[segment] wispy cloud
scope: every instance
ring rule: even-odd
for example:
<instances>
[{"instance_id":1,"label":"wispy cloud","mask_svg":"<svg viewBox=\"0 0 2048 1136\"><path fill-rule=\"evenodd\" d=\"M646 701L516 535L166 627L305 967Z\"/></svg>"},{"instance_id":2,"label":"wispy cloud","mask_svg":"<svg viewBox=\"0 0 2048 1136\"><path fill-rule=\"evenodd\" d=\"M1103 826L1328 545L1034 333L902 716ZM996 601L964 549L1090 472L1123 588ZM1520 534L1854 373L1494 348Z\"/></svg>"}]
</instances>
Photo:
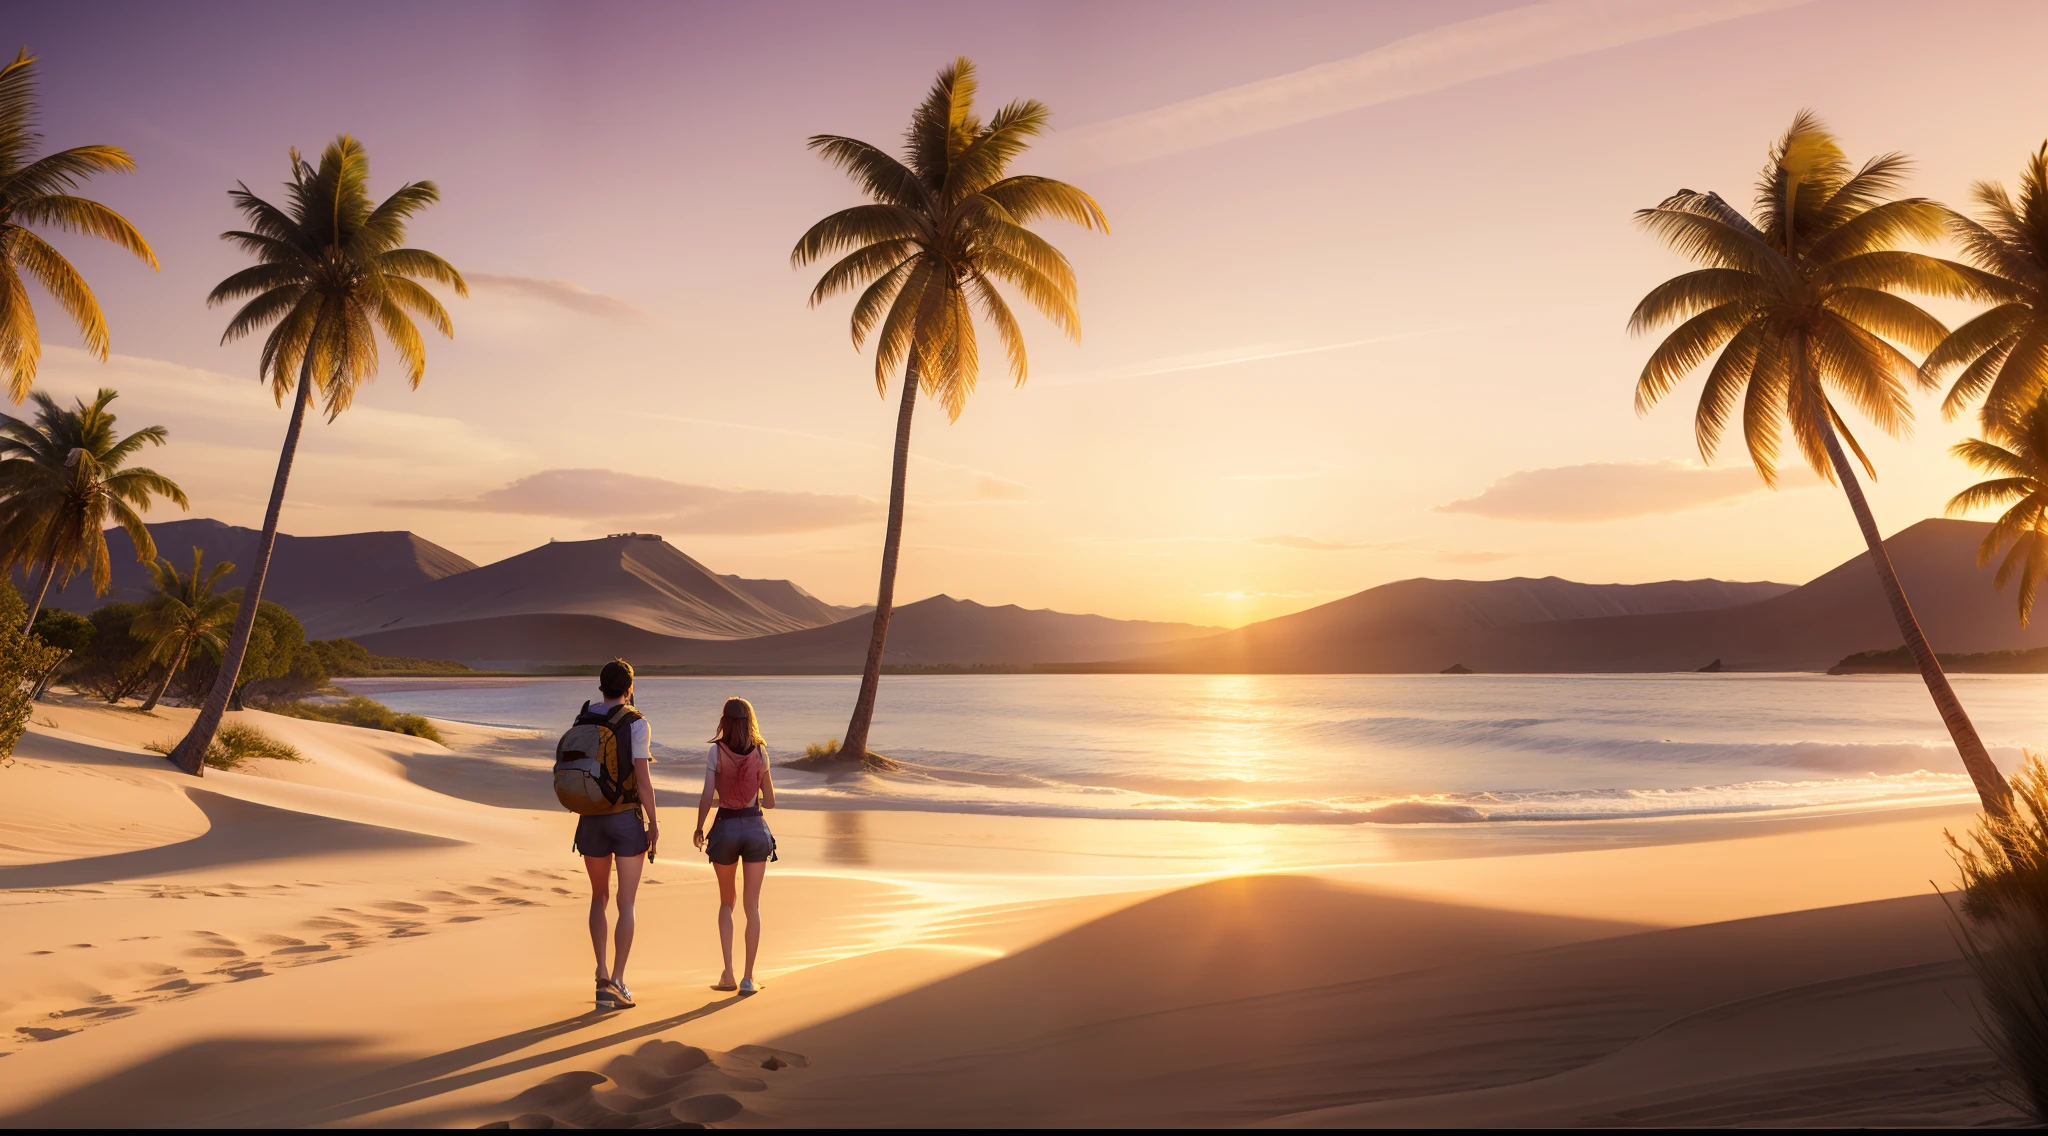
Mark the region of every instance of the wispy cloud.
<instances>
[{"instance_id":1,"label":"wispy cloud","mask_svg":"<svg viewBox=\"0 0 2048 1136\"><path fill-rule=\"evenodd\" d=\"M1126 164L1181 152L1582 55L1681 33L1692 29L1800 4L1808 0L1551 0L1446 25L1389 43L1369 52L1064 132L1054 142L1069 163L1086 168Z\"/></svg>"},{"instance_id":2,"label":"wispy cloud","mask_svg":"<svg viewBox=\"0 0 2048 1136\"><path fill-rule=\"evenodd\" d=\"M1110 368L1064 375L1056 374L1033 380L1035 386L1066 387L1197 371L1271 360L1319 354L1420 338L1456 329L1448 328L1432 328L1346 340L1339 342L1301 347L1266 344L1225 348L1166 357Z\"/></svg>"},{"instance_id":3,"label":"wispy cloud","mask_svg":"<svg viewBox=\"0 0 2048 1136\"><path fill-rule=\"evenodd\" d=\"M626 301L565 280L475 272L463 276L474 292L491 293L538 301L578 314L619 323L642 324L654 322L652 314Z\"/></svg>"},{"instance_id":4,"label":"wispy cloud","mask_svg":"<svg viewBox=\"0 0 2048 1136\"><path fill-rule=\"evenodd\" d=\"M1437 506L1436 512L1468 514L1498 519L1568 522L1594 522L1685 511L1759 492L1767 488L1754 471L1745 465L1710 469L1668 460L1632 462L1604 462L1515 472L1499 479L1478 495ZM1791 468L1780 483L1788 488L1819 483L1801 468Z\"/></svg>"},{"instance_id":5,"label":"wispy cloud","mask_svg":"<svg viewBox=\"0 0 2048 1136\"><path fill-rule=\"evenodd\" d=\"M1299 535L1275 535L1251 539L1250 543L1255 545L1279 547L1305 551L1328 552L1371 551L1386 550L1397 546L1391 542L1350 543L1326 541Z\"/></svg>"},{"instance_id":6,"label":"wispy cloud","mask_svg":"<svg viewBox=\"0 0 2048 1136\"><path fill-rule=\"evenodd\" d=\"M764 490L739 490L702 486L602 469L558 469L539 472L472 497L390 501L381 504L398 507L501 513L594 520L630 519L640 529L698 535L749 535L814 531L870 522L881 515L877 503L859 496Z\"/></svg>"}]
</instances>

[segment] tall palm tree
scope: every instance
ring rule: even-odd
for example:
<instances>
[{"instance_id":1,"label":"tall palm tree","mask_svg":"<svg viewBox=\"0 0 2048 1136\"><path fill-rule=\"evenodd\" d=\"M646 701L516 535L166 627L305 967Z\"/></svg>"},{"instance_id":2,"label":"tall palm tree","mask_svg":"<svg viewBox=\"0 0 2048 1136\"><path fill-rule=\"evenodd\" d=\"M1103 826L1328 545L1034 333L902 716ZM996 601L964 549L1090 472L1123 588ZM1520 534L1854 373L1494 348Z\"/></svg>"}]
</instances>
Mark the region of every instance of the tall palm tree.
<instances>
[{"instance_id":1,"label":"tall palm tree","mask_svg":"<svg viewBox=\"0 0 2048 1136\"><path fill-rule=\"evenodd\" d=\"M202 551L194 545L192 572L182 575L166 558L150 563L154 595L131 625L131 634L147 643L150 660L167 665L163 678L140 709L146 713L154 709L195 648L218 657L224 646L222 631L232 623L237 605L229 596L214 593L219 579L235 570L233 562L219 561L209 570L204 568Z\"/></svg>"},{"instance_id":2,"label":"tall palm tree","mask_svg":"<svg viewBox=\"0 0 2048 1136\"><path fill-rule=\"evenodd\" d=\"M1980 207L1977 219L1953 212L1948 223L1967 260L1984 273L1994 305L1954 330L1928 355L1922 368L1931 380L1959 371L1943 405L1944 416L1953 419L1973 400L1983 398L1981 416L1988 432L2000 430L2000 421L2016 425L2048 388L2048 143L2031 155L2024 169L2017 203L1998 182L1979 181L1971 192Z\"/></svg>"},{"instance_id":3,"label":"tall palm tree","mask_svg":"<svg viewBox=\"0 0 2048 1136\"><path fill-rule=\"evenodd\" d=\"M834 135L814 135L808 145L849 176L870 201L826 216L803 235L791 255L795 267L838 255L812 291L812 307L844 291L861 290L851 316L852 341L858 351L872 332L877 340L875 382L884 396L893 371L903 368L878 598L861 686L840 753L856 760L864 759L893 601L901 538L909 441L916 396L921 388L957 420L979 377L975 313L996 329L1016 383L1023 384L1029 371L1022 331L996 283L1010 285L1072 339L1079 335L1076 281L1068 258L1026 226L1049 217L1108 232L1103 210L1085 192L1052 178L1009 174L1008 167L1047 126L1051 112L1037 100L1013 100L984 123L973 111L977 85L973 63L963 57L942 71L910 119L903 160L865 142Z\"/></svg>"},{"instance_id":4,"label":"tall palm tree","mask_svg":"<svg viewBox=\"0 0 2048 1136\"><path fill-rule=\"evenodd\" d=\"M361 384L374 376L379 366L378 329L397 352L415 389L424 377L426 347L412 316L422 317L444 336L452 337L452 322L442 303L417 281L437 281L466 296L466 284L453 266L435 254L404 246L408 219L440 198L430 181L407 183L378 205L368 194L368 160L360 142L344 134L326 147L316 168L293 148L285 207L273 206L241 184L229 194L250 228L222 235L255 257L257 263L226 278L208 297L213 305L247 298L223 334L226 343L271 325L258 366L279 405L291 394L292 409L252 567L217 678L190 730L169 757L182 769L197 776L237 682L262 597L288 481L307 409L317 394L330 421L347 409Z\"/></svg>"},{"instance_id":5,"label":"tall palm tree","mask_svg":"<svg viewBox=\"0 0 2048 1136\"><path fill-rule=\"evenodd\" d=\"M110 523L120 525L129 535L141 562L156 558L154 542L138 510L147 511L157 496L188 508L187 496L175 482L151 469L126 465L145 446L164 445L167 429L153 425L121 437L116 430L117 417L107 409L118 393L103 387L90 405L80 398L69 410L41 391L32 396L39 412L34 424L0 413L0 570L27 569L38 577L26 617L31 627L55 579L61 589L77 569L89 568L95 594L105 594L111 583L111 563L104 532Z\"/></svg>"},{"instance_id":6,"label":"tall palm tree","mask_svg":"<svg viewBox=\"0 0 2048 1136\"><path fill-rule=\"evenodd\" d=\"M2011 793L1947 680L1906 598L1844 446L1876 475L1836 404L1842 398L1889 435L1901 435L1911 424L1910 388L1930 382L1896 344L1922 351L1934 349L1948 333L1941 323L1897 291L1981 299L1988 283L1968 267L1897 247L1906 240L1932 240L1942 233L1945 210L1924 198L1891 199L1908 166L1901 154L1882 155L1853 169L1833 137L1813 115L1802 111L1773 150L1758 184L1753 220L1713 194L1683 190L1635 216L1646 230L1703 267L1665 282L1643 298L1630 320L1634 333L1682 320L1652 354L1636 385L1636 409L1645 413L1683 377L1711 362L1696 414L1695 437L1703 457L1710 459L1727 424L1738 411L1750 458L1765 482L1774 485L1782 437L1788 427L1803 460L1846 493L1893 615L1988 814L2007 816Z\"/></svg>"},{"instance_id":7,"label":"tall palm tree","mask_svg":"<svg viewBox=\"0 0 2048 1136\"><path fill-rule=\"evenodd\" d=\"M2001 588L2017 575L2017 609L2021 625L2029 623L2039 581L2048 573L2048 400L2038 400L2018 417L1986 415L1989 438L1969 438L1955 444L1950 452L1980 472L1996 476L1969 487L1951 499L1945 511L1956 516L1986 506L2006 506L1977 549L1977 564L1986 567L2003 550L2007 550L1993 580Z\"/></svg>"},{"instance_id":8,"label":"tall palm tree","mask_svg":"<svg viewBox=\"0 0 2048 1136\"><path fill-rule=\"evenodd\" d=\"M48 243L24 226L36 225L105 238L157 269L156 256L139 232L113 209L69 192L96 173L134 171L134 161L119 147L92 144L33 158L42 135L33 130L36 107L33 57L23 48L12 63L0 69L0 369L7 371L9 396L16 405L26 397L36 378L41 351L40 333L22 275L32 276L56 299L78 328L88 350L102 360L108 358L109 340L104 316L93 293L74 267Z\"/></svg>"}]
</instances>

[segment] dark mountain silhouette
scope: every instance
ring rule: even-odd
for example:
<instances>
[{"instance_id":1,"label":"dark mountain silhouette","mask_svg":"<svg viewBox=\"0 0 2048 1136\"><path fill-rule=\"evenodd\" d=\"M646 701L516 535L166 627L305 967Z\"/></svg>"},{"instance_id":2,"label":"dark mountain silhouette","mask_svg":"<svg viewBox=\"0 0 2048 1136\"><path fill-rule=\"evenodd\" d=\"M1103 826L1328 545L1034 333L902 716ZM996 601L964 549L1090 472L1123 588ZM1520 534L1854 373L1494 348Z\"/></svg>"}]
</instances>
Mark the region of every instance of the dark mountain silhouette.
<instances>
[{"instance_id":1,"label":"dark mountain silhouette","mask_svg":"<svg viewBox=\"0 0 2048 1136\"><path fill-rule=\"evenodd\" d=\"M1649 585L1603 593L1556 579L1480 583L1410 579L1120 665L1119 670L1284 673L1427 673L1457 662L1481 672L1692 671L1715 659L1727 670L1823 670L1853 652L1896 646L1900 638L1865 552L1795 590L1779 585L1731 585L1710 581ZM1940 652L1975 652L2048 646L2048 620L2020 628L2011 593L1994 589L1991 572L1975 567L1975 549L1989 525L1930 518L1892 536L1885 544L1930 639ZM1663 609L1559 618L1567 610L1551 597L1628 602L1625 596L1740 597L1744 588L1778 593L1720 606L1672 603Z\"/></svg>"},{"instance_id":2,"label":"dark mountain silhouette","mask_svg":"<svg viewBox=\"0 0 2048 1136\"><path fill-rule=\"evenodd\" d=\"M317 537L278 535L264 597L284 605L311 628L327 613L360 603L372 596L470 571L477 565L408 531L385 531ZM225 579L222 589L245 584L259 535L258 531L208 519L190 519L148 525L159 554L183 571L190 569L192 547L203 549L208 563L231 560L237 569ZM125 530L114 528L107 531L113 585L107 596L94 596L89 575L74 575L69 585L49 601L53 606L85 613L108 602L143 599L150 591L150 576L135 556L134 546Z\"/></svg>"},{"instance_id":3,"label":"dark mountain silhouette","mask_svg":"<svg viewBox=\"0 0 2048 1136\"><path fill-rule=\"evenodd\" d=\"M322 634L355 638L369 645L368 636L445 625L533 616L579 616L599 619L662 636L712 640L744 638L805 629L845 617L792 583L721 576L653 534L625 534L591 540L554 542L468 572L392 591L335 612L321 622ZM547 658L556 654L542 638L527 658Z\"/></svg>"},{"instance_id":4,"label":"dark mountain silhouette","mask_svg":"<svg viewBox=\"0 0 2048 1136\"><path fill-rule=\"evenodd\" d=\"M857 668L863 659L873 622L868 612L827 626L746 639L719 641L668 636L617 620L588 615L537 613L397 628L353 636L367 648L381 654L407 654L428 650L478 666L513 669L529 666L590 663L621 655L641 664L808 669ZM885 662L891 665L1098 663L1156 649L1159 645L1216 634L1215 627L1124 620L1007 606L993 607L941 595L897 608L892 618Z\"/></svg>"}]
</instances>

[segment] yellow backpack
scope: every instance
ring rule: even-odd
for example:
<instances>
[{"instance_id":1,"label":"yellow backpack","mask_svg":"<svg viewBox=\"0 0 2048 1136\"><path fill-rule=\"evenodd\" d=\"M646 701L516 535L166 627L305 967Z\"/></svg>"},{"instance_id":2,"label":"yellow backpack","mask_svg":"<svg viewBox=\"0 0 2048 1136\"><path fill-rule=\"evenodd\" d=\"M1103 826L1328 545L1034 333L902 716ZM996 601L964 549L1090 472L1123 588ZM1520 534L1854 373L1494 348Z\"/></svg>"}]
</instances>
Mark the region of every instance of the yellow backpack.
<instances>
[{"instance_id":1,"label":"yellow backpack","mask_svg":"<svg viewBox=\"0 0 2048 1136\"><path fill-rule=\"evenodd\" d=\"M639 807L631 761L630 726L643 716L623 703L607 714L592 711L587 701L572 725L558 742L554 770L555 793L563 808L580 815L605 815L633 810Z\"/></svg>"}]
</instances>

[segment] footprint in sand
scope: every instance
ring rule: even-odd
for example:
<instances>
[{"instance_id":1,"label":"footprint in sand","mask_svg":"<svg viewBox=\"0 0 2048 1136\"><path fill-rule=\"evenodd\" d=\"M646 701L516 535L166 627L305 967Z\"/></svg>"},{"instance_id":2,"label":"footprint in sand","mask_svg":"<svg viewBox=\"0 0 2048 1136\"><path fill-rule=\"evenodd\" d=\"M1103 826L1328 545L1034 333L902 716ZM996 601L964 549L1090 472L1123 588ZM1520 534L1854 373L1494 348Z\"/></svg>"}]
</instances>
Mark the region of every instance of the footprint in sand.
<instances>
[{"instance_id":1,"label":"footprint in sand","mask_svg":"<svg viewBox=\"0 0 2048 1136\"><path fill-rule=\"evenodd\" d=\"M602 1071L564 1072L528 1089L506 1102L506 1108L520 1110L515 1118L482 1126L488 1128L602 1128L691 1126L716 1124L731 1120L745 1110L737 1094L767 1091L768 1081L746 1074L807 1066L807 1059L796 1053L749 1045L725 1054L666 1040L655 1040L609 1062Z\"/></svg>"},{"instance_id":2,"label":"footprint in sand","mask_svg":"<svg viewBox=\"0 0 2048 1136\"><path fill-rule=\"evenodd\" d=\"M436 903L473 904L474 900L446 891L434 891L421 894L421 899Z\"/></svg>"},{"instance_id":3,"label":"footprint in sand","mask_svg":"<svg viewBox=\"0 0 2048 1136\"><path fill-rule=\"evenodd\" d=\"M202 958L237 958L246 957L246 952L230 947L201 947L189 949L184 952L187 957Z\"/></svg>"},{"instance_id":4,"label":"footprint in sand","mask_svg":"<svg viewBox=\"0 0 2048 1136\"><path fill-rule=\"evenodd\" d=\"M463 888L462 890L471 894L478 895L494 895L498 894L498 889L480 885L471 885Z\"/></svg>"},{"instance_id":5,"label":"footprint in sand","mask_svg":"<svg viewBox=\"0 0 2048 1136\"><path fill-rule=\"evenodd\" d=\"M372 905L382 910L410 914L426 914L430 909L422 905L403 901L385 901Z\"/></svg>"},{"instance_id":6,"label":"footprint in sand","mask_svg":"<svg viewBox=\"0 0 2048 1136\"><path fill-rule=\"evenodd\" d=\"M304 945L305 940L282 935L272 934L257 937L256 942L275 947L291 947Z\"/></svg>"},{"instance_id":7,"label":"footprint in sand","mask_svg":"<svg viewBox=\"0 0 2048 1136\"><path fill-rule=\"evenodd\" d=\"M443 921L452 924L459 923L463 923L482 920L483 916L465 915L458 915Z\"/></svg>"}]
</instances>

